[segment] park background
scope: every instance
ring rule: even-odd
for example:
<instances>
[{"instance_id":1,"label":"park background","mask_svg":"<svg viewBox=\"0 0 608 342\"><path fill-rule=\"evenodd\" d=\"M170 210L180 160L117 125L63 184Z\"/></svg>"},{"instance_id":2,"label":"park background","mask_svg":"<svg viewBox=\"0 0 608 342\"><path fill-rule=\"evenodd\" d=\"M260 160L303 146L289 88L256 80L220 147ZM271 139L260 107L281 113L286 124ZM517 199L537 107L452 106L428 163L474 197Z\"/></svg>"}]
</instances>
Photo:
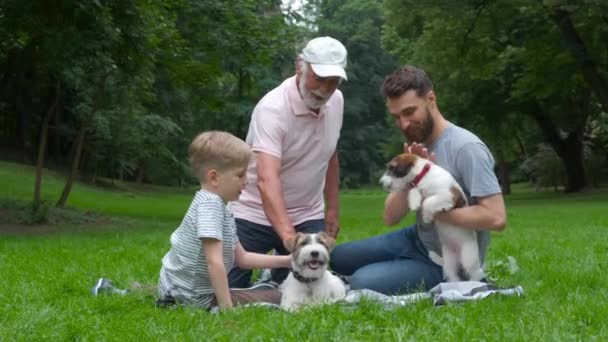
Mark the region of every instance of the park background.
<instances>
[{"instance_id":1,"label":"park background","mask_svg":"<svg viewBox=\"0 0 608 342\"><path fill-rule=\"evenodd\" d=\"M606 337L605 315L608 239L608 190L608 3L600 0L478 0L446 1L372 0L278 1L145 0L31 1L1 0L0 5L0 269L0 340L43 340L220 339L224 340L283 339L501 339L602 339ZM196 184L187 164L187 145L200 130L224 129L244 139L253 107L265 93L294 73L294 59L308 39L325 34L338 39L348 48L348 81L339 86L345 97L345 120L338 149L341 166L341 242L390 231L380 220L384 195L376 184L387 160L400 150L403 139L388 115L379 89L384 77L402 64L413 64L426 70L433 80L441 112L450 120L478 134L492 150L509 212L506 231L493 234L487 270L498 285L523 285L526 298L494 298L478 303L435 308L428 302L388 311L369 302L355 308L326 307L293 315L261 309L238 310L216 316L190 309L164 310L155 308L150 297L92 298L88 290L98 276L108 276L124 288L134 281L156 283L162 255L169 249L168 239L189 204Z\"/></svg>"}]
</instances>

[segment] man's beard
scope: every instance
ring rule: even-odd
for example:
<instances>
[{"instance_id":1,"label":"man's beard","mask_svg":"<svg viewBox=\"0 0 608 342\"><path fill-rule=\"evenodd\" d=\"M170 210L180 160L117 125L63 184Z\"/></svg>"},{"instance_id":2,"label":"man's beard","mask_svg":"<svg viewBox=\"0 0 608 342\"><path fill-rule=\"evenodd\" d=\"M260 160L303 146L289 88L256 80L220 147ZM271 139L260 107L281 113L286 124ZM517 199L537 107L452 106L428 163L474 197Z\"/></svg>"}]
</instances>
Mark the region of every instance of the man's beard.
<instances>
[{"instance_id":1,"label":"man's beard","mask_svg":"<svg viewBox=\"0 0 608 342\"><path fill-rule=\"evenodd\" d=\"M427 106L426 111L426 116L420 124L410 124L407 129L403 132L409 144L414 142L421 143L425 143L431 135L433 131L434 127L434 120Z\"/></svg>"},{"instance_id":2,"label":"man's beard","mask_svg":"<svg viewBox=\"0 0 608 342\"><path fill-rule=\"evenodd\" d=\"M319 90L308 90L305 85L305 81L308 73L308 69L305 69L302 74L299 81L298 87L303 101L306 107L312 110L318 110L327 103L331 96L331 94L327 95L322 94Z\"/></svg>"}]
</instances>

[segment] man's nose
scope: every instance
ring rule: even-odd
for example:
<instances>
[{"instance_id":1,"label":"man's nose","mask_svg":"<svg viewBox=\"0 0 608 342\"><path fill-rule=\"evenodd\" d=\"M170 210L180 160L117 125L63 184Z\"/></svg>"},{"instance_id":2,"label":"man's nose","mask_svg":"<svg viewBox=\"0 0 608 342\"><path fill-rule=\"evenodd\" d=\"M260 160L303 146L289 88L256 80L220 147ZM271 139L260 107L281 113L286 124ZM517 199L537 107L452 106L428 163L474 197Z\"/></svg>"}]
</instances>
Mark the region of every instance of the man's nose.
<instances>
[{"instance_id":1,"label":"man's nose","mask_svg":"<svg viewBox=\"0 0 608 342\"><path fill-rule=\"evenodd\" d=\"M408 128L410 124L410 120L409 119L404 117L400 117L399 120L399 126L402 131L404 131Z\"/></svg>"},{"instance_id":2,"label":"man's nose","mask_svg":"<svg viewBox=\"0 0 608 342\"><path fill-rule=\"evenodd\" d=\"M339 80L329 79L322 81L320 85L320 90L325 94L330 94L334 92L338 86L339 84Z\"/></svg>"}]
</instances>

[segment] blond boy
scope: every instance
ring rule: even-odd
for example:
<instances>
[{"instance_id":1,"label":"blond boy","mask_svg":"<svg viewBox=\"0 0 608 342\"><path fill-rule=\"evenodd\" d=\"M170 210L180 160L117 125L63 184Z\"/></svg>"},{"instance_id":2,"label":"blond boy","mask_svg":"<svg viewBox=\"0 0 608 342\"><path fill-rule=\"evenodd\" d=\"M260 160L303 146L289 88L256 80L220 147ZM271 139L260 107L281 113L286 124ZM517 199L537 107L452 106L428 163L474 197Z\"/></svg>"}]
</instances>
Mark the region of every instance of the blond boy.
<instances>
[{"instance_id":1,"label":"blond boy","mask_svg":"<svg viewBox=\"0 0 608 342\"><path fill-rule=\"evenodd\" d=\"M237 200L246 183L246 172L252 153L247 143L228 133L217 131L210 131L199 134L192 142L189 149L190 164L202 187L197 192L181 224L171 235L171 249L162 260L158 290L162 301L173 301L183 304L190 304L204 308L210 308L215 305L223 309L231 308L236 304L243 304L259 301L280 302L280 293L276 290L229 290L227 272L234 266L245 269L290 267L290 256L275 256L246 252L238 241L235 222L232 212L227 206L228 202Z\"/></svg>"}]
</instances>

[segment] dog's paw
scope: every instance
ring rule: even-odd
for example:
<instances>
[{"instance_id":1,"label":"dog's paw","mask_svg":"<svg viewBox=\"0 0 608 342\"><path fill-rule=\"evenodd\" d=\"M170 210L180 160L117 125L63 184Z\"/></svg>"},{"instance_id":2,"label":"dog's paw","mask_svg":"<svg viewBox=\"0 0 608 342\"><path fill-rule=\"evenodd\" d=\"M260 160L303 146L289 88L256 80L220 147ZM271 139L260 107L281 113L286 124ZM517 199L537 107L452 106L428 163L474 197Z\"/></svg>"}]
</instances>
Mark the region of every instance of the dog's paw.
<instances>
[{"instance_id":1,"label":"dog's paw","mask_svg":"<svg viewBox=\"0 0 608 342\"><path fill-rule=\"evenodd\" d=\"M428 210L424 210L423 208L422 213L422 219L424 223L432 223L434 219L435 212Z\"/></svg>"}]
</instances>

